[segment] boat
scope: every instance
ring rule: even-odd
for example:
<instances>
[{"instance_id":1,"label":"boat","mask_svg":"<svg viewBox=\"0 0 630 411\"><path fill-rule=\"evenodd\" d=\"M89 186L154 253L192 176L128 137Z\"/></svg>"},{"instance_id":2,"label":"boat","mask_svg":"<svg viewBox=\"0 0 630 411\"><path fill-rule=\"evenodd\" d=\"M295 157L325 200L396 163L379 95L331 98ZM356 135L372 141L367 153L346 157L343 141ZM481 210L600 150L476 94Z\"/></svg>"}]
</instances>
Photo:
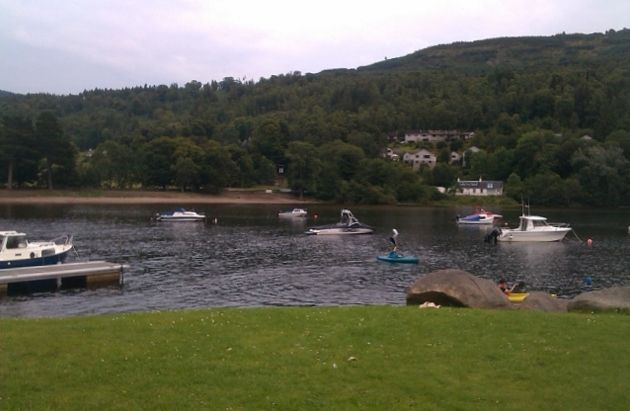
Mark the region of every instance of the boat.
<instances>
[{"instance_id":1,"label":"boat","mask_svg":"<svg viewBox=\"0 0 630 411\"><path fill-rule=\"evenodd\" d=\"M464 224L487 225L494 224L495 220L502 218L502 215L494 213L490 211L485 210L482 208L476 208L472 214L463 217L457 216L456 221L459 224Z\"/></svg>"},{"instance_id":2,"label":"boat","mask_svg":"<svg viewBox=\"0 0 630 411\"><path fill-rule=\"evenodd\" d=\"M342 208L340 222L334 224L311 227L304 233L311 235L347 235L370 234L374 231L372 227L362 223L354 216L350 210Z\"/></svg>"},{"instance_id":3,"label":"boat","mask_svg":"<svg viewBox=\"0 0 630 411\"><path fill-rule=\"evenodd\" d=\"M510 302L517 303L523 302L529 295L529 292L511 292L506 294L507 297Z\"/></svg>"},{"instance_id":4,"label":"boat","mask_svg":"<svg viewBox=\"0 0 630 411\"><path fill-rule=\"evenodd\" d=\"M290 211L282 211L278 213L278 217L283 218L300 218L307 217L307 213L308 214L306 210L301 208L295 208Z\"/></svg>"},{"instance_id":5,"label":"boat","mask_svg":"<svg viewBox=\"0 0 630 411\"><path fill-rule=\"evenodd\" d=\"M399 253L395 251L391 251L386 255L377 256L377 260L393 263L401 263L414 264L418 264L419 260L416 256L406 256Z\"/></svg>"},{"instance_id":6,"label":"boat","mask_svg":"<svg viewBox=\"0 0 630 411\"><path fill-rule=\"evenodd\" d=\"M491 234L496 236L496 241L503 242L550 242L562 240L572 229L567 223L548 223L546 217L531 215L521 215L519 226L513 229L507 228L496 229Z\"/></svg>"},{"instance_id":7,"label":"boat","mask_svg":"<svg viewBox=\"0 0 630 411\"><path fill-rule=\"evenodd\" d=\"M155 221L172 221L185 222L204 221L206 218L205 214L187 210L183 208L179 208L174 211L168 212L157 213L155 217Z\"/></svg>"},{"instance_id":8,"label":"boat","mask_svg":"<svg viewBox=\"0 0 630 411\"><path fill-rule=\"evenodd\" d=\"M73 247L72 240L72 236L63 236L53 240L47 241L28 241L26 234L15 231L0 231L0 269L27 267L56 264L64 262L68 254Z\"/></svg>"}]
</instances>

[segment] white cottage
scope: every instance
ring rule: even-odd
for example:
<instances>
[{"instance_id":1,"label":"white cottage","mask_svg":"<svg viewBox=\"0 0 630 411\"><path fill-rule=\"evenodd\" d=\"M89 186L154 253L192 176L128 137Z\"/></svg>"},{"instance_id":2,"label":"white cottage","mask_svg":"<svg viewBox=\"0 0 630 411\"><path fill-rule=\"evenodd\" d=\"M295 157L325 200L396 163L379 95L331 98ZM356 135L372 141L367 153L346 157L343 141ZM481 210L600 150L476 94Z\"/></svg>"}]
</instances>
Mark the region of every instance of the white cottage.
<instances>
[{"instance_id":1,"label":"white cottage","mask_svg":"<svg viewBox=\"0 0 630 411\"><path fill-rule=\"evenodd\" d=\"M503 193L503 181L490 181L492 180L484 181L480 176L479 180L466 181L458 178L457 183L456 195L475 196L501 196Z\"/></svg>"}]
</instances>

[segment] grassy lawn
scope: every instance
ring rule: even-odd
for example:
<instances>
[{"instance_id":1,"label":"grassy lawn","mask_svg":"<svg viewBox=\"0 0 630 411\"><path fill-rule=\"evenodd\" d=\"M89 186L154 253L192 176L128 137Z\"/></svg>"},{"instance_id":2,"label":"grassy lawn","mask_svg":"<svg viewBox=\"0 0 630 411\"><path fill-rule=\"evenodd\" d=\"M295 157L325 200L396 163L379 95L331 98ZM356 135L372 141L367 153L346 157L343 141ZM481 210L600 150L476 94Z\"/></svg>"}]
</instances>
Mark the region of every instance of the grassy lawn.
<instances>
[{"instance_id":1,"label":"grassy lawn","mask_svg":"<svg viewBox=\"0 0 630 411\"><path fill-rule=\"evenodd\" d=\"M463 309L424 309L402 306L218 309L140 313L54 319L0 319L0 409L93 409L340 410L359 409L398 410L403 409L446 410L622 410L630 404L630 316L622 314L554 314Z\"/></svg>"}]
</instances>

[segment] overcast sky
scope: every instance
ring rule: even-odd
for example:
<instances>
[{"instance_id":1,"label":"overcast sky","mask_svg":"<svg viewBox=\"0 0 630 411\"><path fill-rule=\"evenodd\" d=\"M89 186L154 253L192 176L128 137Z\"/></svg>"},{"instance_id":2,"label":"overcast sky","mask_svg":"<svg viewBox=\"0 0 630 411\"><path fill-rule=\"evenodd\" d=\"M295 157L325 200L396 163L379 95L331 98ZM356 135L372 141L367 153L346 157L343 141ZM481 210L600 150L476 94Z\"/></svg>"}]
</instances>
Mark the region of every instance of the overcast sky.
<instances>
[{"instance_id":1,"label":"overcast sky","mask_svg":"<svg viewBox=\"0 0 630 411\"><path fill-rule=\"evenodd\" d=\"M86 89L113 88L176 83L182 85L193 79L204 83L228 77L252 79L291 72L313 73L332 68L354 68L390 58L399 57L432 45L507 36L550 35L561 33L590 33L630 27L630 0L592 0L408 0L316 0L312 1L288 0L0 0L0 89L19 93L44 92L59 94L76 94Z\"/></svg>"}]
</instances>

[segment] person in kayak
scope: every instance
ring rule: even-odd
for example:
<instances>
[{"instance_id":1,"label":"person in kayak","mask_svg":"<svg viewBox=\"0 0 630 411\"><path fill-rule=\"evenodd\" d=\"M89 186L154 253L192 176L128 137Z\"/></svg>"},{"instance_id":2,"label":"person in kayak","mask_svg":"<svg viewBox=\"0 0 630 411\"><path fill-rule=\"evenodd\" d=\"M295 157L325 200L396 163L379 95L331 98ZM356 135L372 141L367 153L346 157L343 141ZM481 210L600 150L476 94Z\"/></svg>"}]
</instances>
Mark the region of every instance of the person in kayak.
<instances>
[{"instance_id":1,"label":"person in kayak","mask_svg":"<svg viewBox=\"0 0 630 411\"><path fill-rule=\"evenodd\" d=\"M521 293L521 292L525 292L525 284L523 281L519 281L513 284L512 287L508 287L506 280L504 278L500 278L499 282L497 284L499 288L504 294L508 295L514 292Z\"/></svg>"},{"instance_id":2,"label":"person in kayak","mask_svg":"<svg viewBox=\"0 0 630 411\"><path fill-rule=\"evenodd\" d=\"M510 293L511 291L508 287L506 280L504 278L500 278L497 284L500 290L506 295Z\"/></svg>"}]
</instances>

